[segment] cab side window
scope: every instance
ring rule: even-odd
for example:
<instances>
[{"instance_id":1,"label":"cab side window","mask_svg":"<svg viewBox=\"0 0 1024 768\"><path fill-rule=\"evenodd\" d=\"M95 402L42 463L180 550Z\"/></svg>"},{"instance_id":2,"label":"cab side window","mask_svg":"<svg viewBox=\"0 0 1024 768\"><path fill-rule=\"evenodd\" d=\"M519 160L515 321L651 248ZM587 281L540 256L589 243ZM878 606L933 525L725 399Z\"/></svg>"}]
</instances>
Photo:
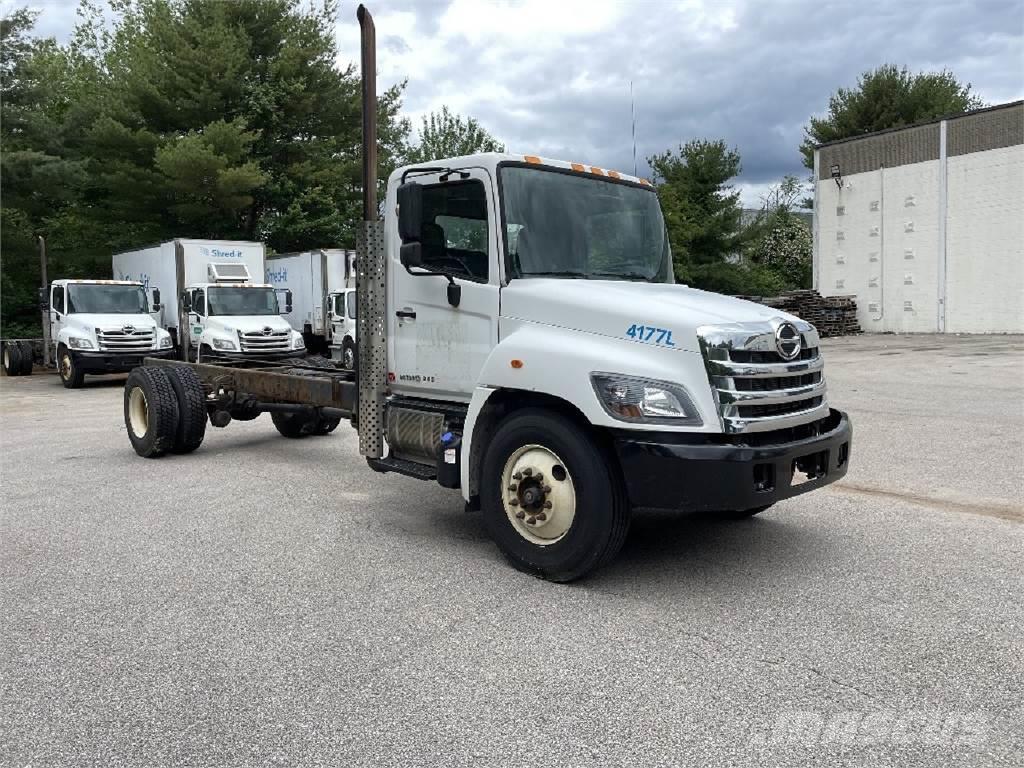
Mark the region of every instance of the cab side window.
<instances>
[{"instance_id":1,"label":"cab side window","mask_svg":"<svg viewBox=\"0 0 1024 768\"><path fill-rule=\"evenodd\" d=\"M51 306L54 311L60 314L65 314L65 290L63 286L55 286L52 290Z\"/></svg>"},{"instance_id":2,"label":"cab side window","mask_svg":"<svg viewBox=\"0 0 1024 768\"><path fill-rule=\"evenodd\" d=\"M205 294L203 289L195 289L193 293L192 306L192 311L202 316L206 316L206 309Z\"/></svg>"},{"instance_id":3,"label":"cab side window","mask_svg":"<svg viewBox=\"0 0 1024 768\"><path fill-rule=\"evenodd\" d=\"M346 302L347 300L347 315L349 319L356 320L357 316L356 291L352 291L347 294Z\"/></svg>"},{"instance_id":4,"label":"cab side window","mask_svg":"<svg viewBox=\"0 0 1024 768\"><path fill-rule=\"evenodd\" d=\"M423 190L423 214L422 225L423 267L429 270L480 282L487 282L489 274L488 222L486 193L483 183L477 179L425 186Z\"/></svg>"}]
</instances>

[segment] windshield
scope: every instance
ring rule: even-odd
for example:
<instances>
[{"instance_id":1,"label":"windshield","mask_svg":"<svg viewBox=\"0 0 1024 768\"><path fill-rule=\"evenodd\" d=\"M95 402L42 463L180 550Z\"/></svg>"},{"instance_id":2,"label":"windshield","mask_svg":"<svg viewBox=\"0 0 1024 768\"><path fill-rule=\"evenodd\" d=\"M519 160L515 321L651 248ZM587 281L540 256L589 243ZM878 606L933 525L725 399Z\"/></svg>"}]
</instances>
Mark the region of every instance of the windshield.
<instances>
[{"instance_id":1,"label":"windshield","mask_svg":"<svg viewBox=\"0 0 1024 768\"><path fill-rule=\"evenodd\" d=\"M672 282L671 255L657 196L653 190L600 178L525 167L510 166L501 168L502 202L506 228L506 247L513 277L546 276L641 280L656 282Z\"/></svg>"},{"instance_id":2,"label":"windshield","mask_svg":"<svg viewBox=\"0 0 1024 768\"><path fill-rule=\"evenodd\" d=\"M72 283L68 285L67 313L123 314L144 314L149 312L146 293L141 285Z\"/></svg>"},{"instance_id":3,"label":"windshield","mask_svg":"<svg viewBox=\"0 0 1024 768\"><path fill-rule=\"evenodd\" d=\"M279 309L276 294L273 288L235 287L221 287L209 287L207 294L207 303L208 315L237 316L268 315L279 315Z\"/></svg>"}]
</instances>

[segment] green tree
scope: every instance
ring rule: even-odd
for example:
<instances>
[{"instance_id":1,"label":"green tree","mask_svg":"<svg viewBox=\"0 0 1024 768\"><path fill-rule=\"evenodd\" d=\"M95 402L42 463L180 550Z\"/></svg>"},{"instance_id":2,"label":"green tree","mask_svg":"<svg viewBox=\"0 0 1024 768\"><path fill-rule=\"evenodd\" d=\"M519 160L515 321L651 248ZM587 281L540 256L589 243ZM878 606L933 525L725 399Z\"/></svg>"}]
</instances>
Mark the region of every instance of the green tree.
<instances>
[{"instance_id":1,"label":"green tree","mask_svg":"<svg viewBox=\"0 0 1024 768\"><path fill-rule=\"evenodd\" d=\"M703 267L723 262L726 257L736 251L740 242L740 228L741 210L738 191L729 183L741 170L740 157L737 149L729 149L723 140L702 140L691 140L674 152L670 151L648 158L655 180L673 252L676 277L699 285Z\"/></svg>"},{"instance_id":2,"label":"green tree","mask_svg":"<svg viewBox=\"0 0 1024 768\"><path fill-rule=\"evenodd\" d=\"M450 111L444 104L439 112L433 112L423 117L419 135L419 145L408 148L408 163L423 163L438 159L449 158L484 152L505 152L505 146L484 129L475 118L462 116Z\"/></svg>"},{"instance_id":3,"label":"green tree","mask_svg":"<svg viewBox=\"0 0 1024 768\"><path fill-rule=\"evenodd\" d=\"M750 224L745 234L747 241L744 248L747 269L753 272L759 272L776 285L775 293L785 290L811 287L812 274L812 257L813 245L811 231L805 219L796 212L802 209L802 184L796 176L786 175L779 184L772 186L762 198L762 210L757 219Z\"/></svg>"},{"instance_id":4,"label":"green tree","mask_svg":"<svg viewBox=\"0 0 1024 768\"><path fill-rule=\"evenodd\" d=\"M31 37L33 13L16 12L3 19L3 291L3 320L34 315L31 309L19 310L37 278L34 233L47 235L53 276L107 276L112 251L178 236L265 240L275 250L353 245L361 198L361 110L359 74L352 65L339 68L335 31L338 8L336 0L313 4L300 0L109 0L107 13L91 0L82 0L81 20L67 46ZM406 152L410 123L399 114L404 82L385 89L378 103L379 175L384 180Z\"/></svg>"},{"instance_id":5,"label":"green tree","mask_svg":"<svg viewBox=\"0 0 1024 768\"><path fill-rule=\"evenodd\" d=\"M819 144L971 110L984 105L979 96L971 91L971 84L961 84L950 71L912 73L905 67L886 64L862 74L854 88L840 88L830 97L827 115L821 118L812 117L804 130L805 138L800 148L805 166L812 169L814 147Z\"/></svg>"}]
</instances>

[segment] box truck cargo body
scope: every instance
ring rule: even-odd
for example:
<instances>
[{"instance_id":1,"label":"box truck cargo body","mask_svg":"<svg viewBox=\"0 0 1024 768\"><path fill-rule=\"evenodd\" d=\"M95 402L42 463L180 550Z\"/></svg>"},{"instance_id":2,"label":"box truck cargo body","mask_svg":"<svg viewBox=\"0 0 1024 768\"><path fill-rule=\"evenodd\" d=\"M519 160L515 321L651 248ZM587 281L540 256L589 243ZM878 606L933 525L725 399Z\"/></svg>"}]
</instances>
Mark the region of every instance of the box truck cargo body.
<instances>
[{"instance_id":1,"label":"box truck cargo body","mask_svg":"<svg viewBox=\"0 0 1024 768\"><path fill-rule=\"evenodd\" d=\"M350 358L355 353L355 321L346 310L349 303L346 298L347 293L354 291L355 251L342 249L315 249L301 252L270 255L266 259L265 281L281 290L291 290L293 298L293 311L286 316L293 328L303 334L307 350L345 361L347 350Z\"/></svg>"},{"instance_id":2,"label":"box truck cargo body","mask_svg":"<svg viewBox=\"0 0 1024 768\"><path fill-rule=\"evenodd\" d=\"M177 239L147 247L115 254L113 258L113 272L117 279L138 281L147 286L151 283L166 286L167 296L175 296L163 308L158 319L161 326L170 332L181 357L196 359L201 355L286 356L304 352L301 335L293 332L289 323L282 317L277 295L273 286L262 282L265 269L265 245L260 242Z\"/></svg>"}]
</instances>

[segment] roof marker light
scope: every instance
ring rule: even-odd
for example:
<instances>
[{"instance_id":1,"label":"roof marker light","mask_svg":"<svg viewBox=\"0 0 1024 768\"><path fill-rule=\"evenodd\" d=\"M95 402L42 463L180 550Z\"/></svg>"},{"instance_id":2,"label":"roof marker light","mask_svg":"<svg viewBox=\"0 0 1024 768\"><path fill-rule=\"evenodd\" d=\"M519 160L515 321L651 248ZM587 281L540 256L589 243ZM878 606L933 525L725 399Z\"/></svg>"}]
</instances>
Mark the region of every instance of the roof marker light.
<instances>
[{"instance_id":1,"label":"roof marker light","mask_svg":"<svg viewBox=\"0 0 1024 768\"><path fill-rule=\"evenodd\" d=\"M596 175L604 175L604 170L596 166L591 166L591 173L592 173Z\"/></svg>"},{"instance_id":2,"label":"roof marker light","mask_svg":"<svg viewBox=\"0 0 1024 768\"><path fill-rule=\"evenodd\" d=\"M618 172L613 170L609 170L607 173L608 176L612 178L619 179L621 178L621 176Z\"/></svg>"},{"instance_id":3,"label":"roof marker light","mask_svg":"<svg viewBox=\"0 0 1024 768\"><path fill-rule=\"evenodd\" d=\"M572 170L580 172L585 172L585 166L579 163L573 162L571 165Z\"/></svg>"},{"instance_id":4,"label":"roof marker light","mask_svg":"<svg viewBox=\"0 0 1024 768\"><path fill-rule=\"evenodd\" d=\"M538 156L528 155L524 155L525 162L533 164L541 164L541 160Z\"/></svg>"}]
</instances>

